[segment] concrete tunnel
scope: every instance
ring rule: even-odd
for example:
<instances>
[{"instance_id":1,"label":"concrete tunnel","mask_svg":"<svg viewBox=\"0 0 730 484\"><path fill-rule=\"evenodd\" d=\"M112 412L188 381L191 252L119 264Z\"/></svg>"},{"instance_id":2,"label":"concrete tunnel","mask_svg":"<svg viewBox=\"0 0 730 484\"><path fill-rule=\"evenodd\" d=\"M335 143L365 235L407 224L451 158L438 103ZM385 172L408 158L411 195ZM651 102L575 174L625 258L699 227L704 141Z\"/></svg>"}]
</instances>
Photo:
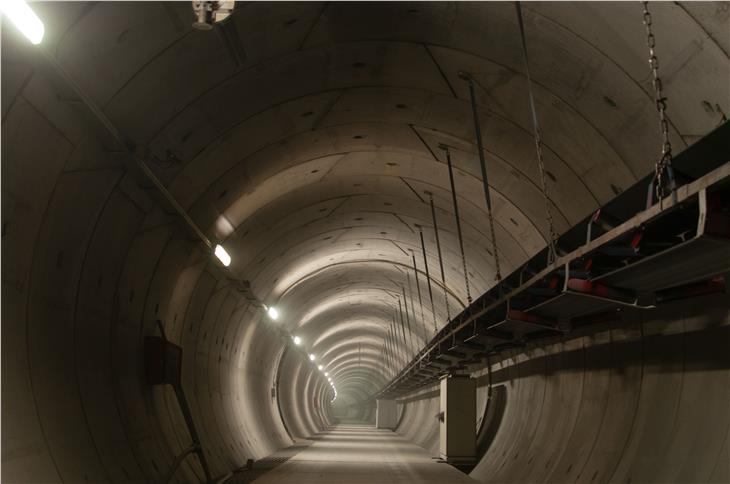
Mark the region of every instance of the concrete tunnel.
<instances>
[{"instance_id":1,"label":"concrete tunnel","mask_svg":"<svg viewBox=\"0 0 730 484\"><path fill-rule=\"evenodd\" d=\"M720 289L640 308L620 307L609 321L569 326L557 335L495 347L460 371L476 383L475 460L465 467L439 461L439 383L434 381L396 394L397 422L393 430L374 429L377 395L460 314L497 284L496 260L505 279L547 249L553 230L562 237L594 214L654 174L663 147L641 2L530 2L521 4L530 80L514 2L237 2L227 18L194 28L194 9L212 6L207 2L30 2L43 27L42 41L30 42L10 20L7 0L2 7L2 482L92 482L432 482L436 483L609 482L730 482L730 301L726 272L711 275ZM652 2L648 4L667 109L667 133L676 160L712 139L730 140L730 7L728 2ZM150 385L146 343L162 334L179 355L179 379L199 441L197 447L173 384ZM473 116L470 81L483 144L493 221L490 225ZM542 133L543 171L537 161L529 89ZM726 169L730 154L712 144L692 167L716 157ZM231 256L227 267L213 253L218 244ZM571 251L558 239L557 256Z\"/></svg>"}]
</instances>

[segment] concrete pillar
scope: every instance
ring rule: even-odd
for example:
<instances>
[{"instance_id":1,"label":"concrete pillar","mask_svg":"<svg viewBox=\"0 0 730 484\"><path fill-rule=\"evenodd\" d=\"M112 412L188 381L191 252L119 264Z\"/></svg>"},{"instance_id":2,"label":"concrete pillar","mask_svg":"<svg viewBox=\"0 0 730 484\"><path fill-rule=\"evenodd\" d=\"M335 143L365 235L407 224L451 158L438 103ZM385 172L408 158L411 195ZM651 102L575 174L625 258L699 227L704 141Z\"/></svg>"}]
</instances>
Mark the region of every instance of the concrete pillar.
<instances>
[{"instance_id":1,"label":"concrete pillar","mask_svg":"<svg viewBox=\"0 0 730 484\"><path fill-rule=\"evenodd\" d=\"M476 381L468 376L456 375L442 377L440 385L440 458L449 462L473 462L476 458Z\"/></svg>"},{"instance_id":2,"label":"concrete pillar","mask_svg":"<svg viewBox=\"0 0 730 484\"><path fill-rule=\"evenodd\" d=\"M395 429L397 422L397 406L395 400L387 399L379 399L375 401L377 405L376 410L376 428L381 429Z\"/></svg>"}]
</instances>

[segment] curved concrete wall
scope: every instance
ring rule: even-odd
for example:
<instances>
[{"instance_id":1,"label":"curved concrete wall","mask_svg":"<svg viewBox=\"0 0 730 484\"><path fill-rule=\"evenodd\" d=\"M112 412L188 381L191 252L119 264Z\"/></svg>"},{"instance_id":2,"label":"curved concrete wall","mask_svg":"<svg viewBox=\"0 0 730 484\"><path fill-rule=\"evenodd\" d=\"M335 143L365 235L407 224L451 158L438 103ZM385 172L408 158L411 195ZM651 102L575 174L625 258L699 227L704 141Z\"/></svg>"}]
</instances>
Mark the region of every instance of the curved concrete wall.
<instances>
[{"instance_id":1,"label":"curved concrete wall","mask_svg":"<svg viewBox=\"0 0 730 484\"><path fill-rule=\"evenodd\" d=\"M281 375L278 384L278 395L282 418L289 434L294 439L302 439L322 431L326 427L331 424L331 419L329 401L331 397L325 395L324 389L325 383L321 378L317 378L310 363L296 351L286 351L279 368Z\"/></svg>"},{"instance_id":2,"label":"curved concrete wall","mask_svg":"<svg viewBox=\"0 0 730 484\"><path fill-rule=\"evenodd\" d=\"M415 396L401 400L400 410L401 414L396 432L427 449L437 457L439 450L439 435L438 414L440 410L439 395L439 387L435 386L418 392Z\"/></svg>"},{"instance_id":3,"label":"curved concrete wall","mask_svg":"<svg viewBox=\"0 0 730 484\"><path fill-rule=\"evenodd\" d=\"M7 482L161 481L190 439L171 389L145 384L142 351L143 336L157 334L156 320L160 318L170 339L183 347L183 384L214 474L222 474L333 424L332 392L305 352L315 354L359 419L372 420L372 407L357 406L378 390L447 317L446 300L453 313L468 300L441 142L451 144L472 296L492 286L494 273L467 89L457 72L473 71L479 85L477 100L485 139L502 271L508 272L545 246L544 204L534 160L525 80L512 5L467 3L270 3L239 4L231 21L241 41L230 45L214 32L192 31L189 2L32 2L47 28L42 46L34 47L2 20L2 478ZM544 133L550 200L558 232L566 229L652 169L659 145L639 9L624 3L575 4L525 4L525 18L534 52L533 77ZM725 13L716 4L664 4L655 6L656 26L667 68L671 135L676 151L713 129L730 107ZM160 180L213 242L224 244L233 257L231 274L248 282L259 299L280 309L281 319L273 323L235 291L218 263L164 207L159 195L44 60L38 49L45 49L136 148ZM400 430L429 449L434 447L433 402L406 404ZM384 358L382 348L401 298L408 305L413 334L392 344L397 355ZM419 255L422 229L436 303L417 303L412 284L426 292L422 257L414 271L412 251ZM428 193L434 197L445 267L445 281L435 275L438 264ZM539 397L547 388L538 378L525 382L506 405ZM181 482L199 481L203 471L191 456L174 476ZM509 449L519 444L497 433L494 443ZM302 336L299 349L281 332Z\"/></svg>"},{"instance_id":4,"label":"curved concrete wall","mask_svg":"<svg viewBox=\"0 0 730 484\"><path fill-rule=\"evenodd\" d=\"M146 386L141 355L143 335L157 334L155 319L163 320L168 338L183 347L183 383L213 471L220 475L290 443L270 393L282 341L223 278L208 255L204 256L149 199L148 194L137 188L109 157L90 150L82 142L76 150L57 128L20 97L3 122L3 160L22 159L24 164L3 163L3 260L3 421L3 480L14 482L162 480L176 455L191 442L171 388ZM295 380L306 383L298 402L319 399L324 384L308 365ZM203 474L192 456L177 473L182 481L198 481ZM323 427L322 416L307 415L306 436ZM35 136L43 136L44 143L34 143Z\"/></svg>"},{"instance_id":5,"label":"curved concrete wall","mask_svg":"<svg viewBox=\"0 0 730 484\"><path fill-rule=\"evenodd\" d=\"M479 397L478 428L483 417L492 428L484 455L470 476L484 482L727 482L730 478L730 462L727 458L730 421L726 403L730 400L730 354L727 349L730 338L730 302L725 294L666 304L655 311L625 312L617 321L590 334L500 355L491 367L491 376L484 370L477 373L480 394L486 395L491 384L493 398L483 408ZM439 411L438 392L430 390L405 398L405 417L396 431L438 454L438 424L432 416ZM499 392L505 400L498 403L493 396ZM490 405L505 405L496 413Z\"/></svg>"}]
</instances>

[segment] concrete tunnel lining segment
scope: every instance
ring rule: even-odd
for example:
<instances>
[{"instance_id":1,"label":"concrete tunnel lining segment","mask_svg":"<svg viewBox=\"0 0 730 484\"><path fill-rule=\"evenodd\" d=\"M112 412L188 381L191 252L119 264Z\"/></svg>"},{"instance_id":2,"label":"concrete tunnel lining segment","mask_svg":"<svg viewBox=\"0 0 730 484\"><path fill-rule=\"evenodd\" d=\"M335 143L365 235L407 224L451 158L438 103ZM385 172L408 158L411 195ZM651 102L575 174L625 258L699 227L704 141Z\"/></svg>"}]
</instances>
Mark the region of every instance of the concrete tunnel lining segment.
<instances>
[{"instance_id":1,"label":"concrete tunnel lining segment","mask_svg":"<svg viewBox=\"0 0 730 484\"><path fill-rule=\"evenodd\" d=\"M150 167L209 237L228 247L236 273L249 280L259 298L282 309L281 326L296 332L331 369L343 402L353 403L351 418L372 418L371 407L357 406L388 380L380 349L395 299L411 263L409 249L420 251L416 224L423 226L431 277L440 280L425 190L434 192L452 311L466 298L443 158L437 144L452 144L472 290L478 295L492 286L493 272L466 87L456 76L460 69L474 73L498 227L497 236L504 272L509 272L545 246L545 226L513 6L495 3L255 3L238 5L233 21L246 56L242 66L233 61L216 34L189 28L189 3L36 3L32 5L46 24L45 47L131 141L150 150ZM160 204L155 191L135 178L121 150L106 137L46 67L38 53L3 19L2 40L2 387L2 471L7 482L159 482L190 438L171 390L144 384L141 343L161 318L169 338L183 348L183 381L213 474L221 475L317 432L332 422L326 380L289 343L227 282L216 264ZM626 327L512 354L492 364L492 374L506 389L506 406L492 445L472 476L486 482L539 480L728 481L728 426L721 403L727 400L727 362L721 351L728 311L725 301L706 299L701 314L680 305L645 316L627 315ZM651 170L659 147L639 8L627 3L567 4L547 2L524 4L554 214L559 232L567 229ZM728 19L722 3L653 4L674 145L680 150L712 130L730 110ZM405 403L397 432L430 450L435 446L437 401L426 395ZM202 471L192 457L175 474L180 482L200 482ZM447 319L440 287L433 285L438 326ZM490 410L485 385L479 386L480 419ZM418 310L410 323L432 330L429 305L422 321Z\"/></svg>"}]
</instances>

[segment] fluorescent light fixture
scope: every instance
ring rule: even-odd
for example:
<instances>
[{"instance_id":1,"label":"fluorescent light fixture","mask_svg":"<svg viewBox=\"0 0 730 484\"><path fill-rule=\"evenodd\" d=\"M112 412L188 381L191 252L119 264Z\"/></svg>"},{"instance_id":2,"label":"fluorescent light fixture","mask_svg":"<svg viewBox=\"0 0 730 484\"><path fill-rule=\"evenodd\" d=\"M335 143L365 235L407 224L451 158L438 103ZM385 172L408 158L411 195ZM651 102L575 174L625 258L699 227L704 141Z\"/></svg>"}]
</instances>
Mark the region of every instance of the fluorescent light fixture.
<instances>
[{"instance_id":1,"label":"fluorescent light fixture","mask_svg":"<svg viewBox=\"0 0 730 484\"><path fill-rule=\"evenodd\" d=\"M278 319L279 315L278 311L275 307L271 306L273 307L269 307L267 311L269 316L272 320L274 320Z\"/></svg>"},{"instance_id":2,"label":"fluorescent light fixture","mask_svg":"<svg viewBox=\"0 0 730 484\"><path fill-rule=\"evenodd\" d=\"M298 336L293 336L293 341L295 345L300 345L301 343L301 338Z\"/></svg>"},{"instance_id":3,"label":"fluorescent light fixture","mask_svg":"<svg viewBox=\"0 0 730 484\"><path fill-rule=\"evenodd\" d=\"M24 0L0 0L0 10L5 16L9 18L19 31L25 35L34 45L40 44L44 36L44 26L42 22Z\"/></svg>"},{"instance_id":4,"label":"fluorescent light fixture","mask_svg":"<svg viewBox=\"0 0 730 484\"><path fill-rule=\"evenodd\" d=\"M323 370L323 365L318 365L318 368L320 371Z\"/></svg>"},{"instance_id":5,"label":"fluorescent light fixture","mask_svg":"<svg viewBox=\"0 0 730 484\"><path fill-rule=\"evenodd\" d=\"M215 248L215 255L221 262L224 266L228 267L231 262L231 257L227 252L222 246L218 244ZM0 0L1 2L5 0Z\"/></svg>"},{"instance_id":6,"label":"fluorescent light fixture","mask_svg":"<svg viewBox=\"0 0 730 484\"><path fill-rule=\"evenodd\" d=\"M315 355L313 354L309 354L309 357L310 361L314 361L315 359Z\"/></svg>"}]
</instances>

